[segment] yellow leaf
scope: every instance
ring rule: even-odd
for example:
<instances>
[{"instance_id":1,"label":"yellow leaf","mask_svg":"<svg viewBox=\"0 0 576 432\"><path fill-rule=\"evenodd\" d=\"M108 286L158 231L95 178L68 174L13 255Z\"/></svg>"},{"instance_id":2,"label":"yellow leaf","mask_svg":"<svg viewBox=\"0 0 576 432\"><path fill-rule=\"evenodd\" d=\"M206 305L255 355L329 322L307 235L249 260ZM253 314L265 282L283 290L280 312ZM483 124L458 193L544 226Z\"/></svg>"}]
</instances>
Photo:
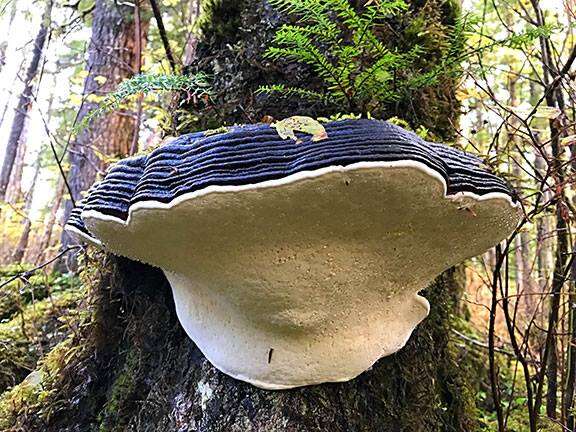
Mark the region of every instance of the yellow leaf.
<instances>
[{"instance_id":1,"label":"yellow leaf","mask_svg":"<svg viewBox=\"0 0 576 432\"><path fill-rule=\"evenodd\" d=\"M534 117L547 119L551 120L555 119L561 115L561 110L554 107L550 107L542 106L537 108L535 112L532 114ZM534 110L533 107L518 107L508 106L507 108L514 112L520 117L524 118L531 114Z\"/></svg>"},{"instance_id":2,"label":"yellow leaf","mask_svg":"<svg viewBox=\"0 0 576 432\"><path fill-rule=\"evenodd\" d=\"M271 127L275 128L277 132L282 139L292 139L298 143L302 142L295 136L295 131L306 133L312 135L311 141L317 141L325 139L328 137L324 126L319 122L311 117L303 116L293 116L271 124Z\"/></svg>"},{"instance_id":3,"label":"yellow leaf","mask_svg":"<svg viewBox=\"0 0 576 432\"><path fill-rule=\"evenodd\" d=\"M459 101L462 101L474 98L474 99L481 100L484 98L482 94L475 88L459 88L456 92L456 96Z\"/></svg>"},{"instance_id":4,"label":"yellow leaf","mask_svg":"<svg viewBox=\"0 0 576 432\"><path fill-rule=\"evenodd\" d=\"M221 126L221 127L214 129L204 131L203 135L208 136L219 134L226 133L228 132L228 128L224 126Z\"/></svg>"},{"instance_id":5,"label":"yellow leaf","mask_svg":"<svg viewBox=\"0 0 576 432\"><path fill-rule=\"evenodd\" d=\"M94 79L99 85L103 85L107 80L108 79L104 76L99 76L101 75L94 77Z\"/></svg>"},{"instance_id":6,"label":"yellow leaf","mask_svg":"<svg viewBox=\"0 0 576 432\"><path fill-rule=\"evenodd\" d=\"M563 138L562 137L561 144L564 145L572 145L576 143L576 135L570 135Z\"/></svg>"},{"instance_id":7,"label":"yellow leaf","mask_svg":"<svg viewBox=\"0 0 576 432\"><path fill-rule=\"evenodd\" d=\"M535 115L539 117L552 120L555 119L561 115L561 110L557 108L551 107L538 107L538 108Z\"/></svg>"},{"instance_id":8,"label":"yellow leaf","mask_svg":"<svg viewBox=\"0 0 576 432\"><path fill-rule=\"evenodd\" d=\"M79 105L81 104L83 99L82 96L83 95L75 94L71 94L69 97L70 102L74 105Z\"/></svg>"}]
</instances>

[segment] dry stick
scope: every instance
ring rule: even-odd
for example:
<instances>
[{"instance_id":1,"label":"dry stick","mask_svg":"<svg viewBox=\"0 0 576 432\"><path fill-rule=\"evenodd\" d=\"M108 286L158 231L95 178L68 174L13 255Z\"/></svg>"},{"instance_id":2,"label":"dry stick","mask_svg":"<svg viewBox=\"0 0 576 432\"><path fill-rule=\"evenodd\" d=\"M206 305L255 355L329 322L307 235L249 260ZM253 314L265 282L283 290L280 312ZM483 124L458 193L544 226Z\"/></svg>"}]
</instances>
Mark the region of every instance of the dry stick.
<instances>
[{"instance_id":1,"label":"dry stick","mask_svg":"<svg viewBox=\"0 0 576 432\"><path fill-rule=\"evenodd\" d=\"M171 49L162 18L162 15L157 3L156 0L150 0L150 2L160 35L166 54L168 60L171 68L172 73L176 73L177 69L177 65Z\"/></svg>"},{"instance_id":2,"label":"dry stick","mask_svg":"<svg viewBox=\"0 0 576 432\"><path fill-rule=\"evenodd\" d=\"M576 375L573 369L576 367L575 356L574 342L576 338L576 329L571 325L572 336L569 341L569 347L565 363L567 371L567 377L564 381L562 388L562 395L561 408L562 418L567 420L569 426L572 425L571 429L573 429L574 423L574 416L572 411L574 391ZM561 83L563 79L563 74L567 74L570 70L570 66L576 59L576 46L566 63L560 72L556 72L557 68L551 68L556 83ZM552 94L561 113L566 113L566 108L564 98L561 88L557 86ZM572 322L576 323L576 317L573 309L574 301L574 293L570 292L570 283L568 286L568 302L569 326ZM557 126L558 132L558 137L566 134L566 128ZM570 234L569 229L565 234L567 244L569 241L568 237ZM569 201L566 198L565 204L573 211ZM573 169L576 165L573 159L570 164ZM576 146L572 145L570 147L573 154ZM566 271L571 266L567 265Z\"/></svg>"},{"instance_id":3,"label":"dry stick","mask_svg":"<svg viewBox=\"0 0 576 432\"><path fill-rule=\"evenodd\" d=\"M489 349L489 345L483 342L476 339L470 337L454 329L450 331L460 338L474 346L485 349ZM505 355L511 357L515 358L514 352L507 350L503 348L494 347L494 351Z\"/></svg>"},{"instance_id":4,"label":"dry stick","mask_svg":"<svg viewBox=\"0 0 576 432\"><path fill-rule=\"evenodd\" d=\"M574 265L574 251L576 251L576 241L573 241L573 249L572 262L570 266L571 283L569 284L568 297L568 305L569 317L568 321L570 336L568 340L568 345L566 363L566 377L564 391L564 395L562 403L562 413L566 420L566 425L569 430L574 430L575 426L574 405L574 396L576 385L576 295L574 283L576 279L576 265ZM573 171L576 167L576 160L571 163ZM574 155L574 146L571 146L571 150ZM559 104L564 102L559 100Z\"/></svg>"},{"instance_id":5,"label":"dry stick","mask_svg":"<svg viewBox=\"0 0 576 432\"><path fill-rule=\"evenodd\" d=\"M569 292L569 310L570 316L569 320L570 332L569 345L566 363L567 369L567 374L563 404L563 413L566 418L566 423L569 430L574 430L575 420L573 410L573 405L576 382L576 314L574 310L576 302L576 294L574 291L574 282L576 279L576 267L574 259L570 266L570 271L572 282L572 288ZM573 244L573 253L576 251L576 241Z\"/></svg>"},{"instance_id":6,"label":"dry stick","mask_svg":"<svg viewBox=\"0 0 576 432\"><path fill-rule=\"evenodd\" d=\"M76 207L76 203L73 194L62 165L61 160L58 156L54 144L53 140L55 140L51 132L48 124L46 120L40 111L39 111L46 132L49 139L49 144L53 155L58 167L61 176L63 180L67 190L70 197L70 201L71 201L74 207ZM35 100L36 104L37 102L36 98Z\"/></svg>"},{"instance_id":7,"label":"dry stick","mask_svg":"<svg viewBox=\"0 0 576 432\"><path fill-rule=\"evenodd\" d=\"M135 19L135 23L136 63L136 68L135 73L140 75L142 68L142 44L141 19L140 0L137 0L135 4L135 11L134 15ZM137 112L133 137L129 151L129 155L134 155L138 149L139 134L143 108L143 93L139 94L137 102Z\"/></svg>"},{"instance_id":8,"label":"dry stick","mask_svg":"<svg viewBox=\"0 0 576 432\"><path fill-rule=\"evenodd\" d=\"M568 305L571 315L569 319L570 331L570 337L568 341L568 358L566 362L568 368L566 382L566 390L564 394L563 409L566 416L566 425L570 431L575 429L574 412L574 394L576 383L576 310L576 294L574 291L569 294L569 301ZM571 265L572 285L576 279L576 265Z\"/></svg>"},{"instance_id":9,"label":"dry stick","mask_svg":"<svg viewBox=\"0 0 576 432\"><path fill-rule=\"evenodd\" d=\"M557 378L558 366L556 338L555 335L558 322L561 295L565 280L563 276L566 264L566 256L568 248L567 225L562 214L562 208L560 202L557 206L557 221L556 225L557 237L556 260L553 277L549 316L548 321L548 332L546 340L543 362L548 383L546 404L548 417L555 418L556 413L557 395L558 385Z\"/></svg>"},{"instance_id":10,"label":"dry stick","mask_svg":"<svg viewBox=\"0 0 576 432\"><path fill-rule=\"evenodd\" d=\"M497 306L497 296L498 292L497 285L498 278L497 278L502 261L500 258L501 254L501 248L499 244L496 248L496 252L497 262L493 273L492 296L490 312L488 344L489 354L489 368L491 389L497 416L498 428L498 432L504 432L504 422L497 377L495 362L495 326Z\"/></svg>"},{"instance_id":11,"label":"dry stick","mask_svg":"<svg viewBox=\"0 0 576 432\"><path fill-rule=\"evenodd\" d=\"M4 282L0 284L0 289L14 281L23 277L27 277L33 275L37 271L45 267L55 261L62 256L70 251L82 248L82 246L77 245L75 246L71 246L62 251L47 261L27 271L20 272L16 275L10 278Z\"/></svg>"},{"instance_id":12,"label":"dry stick","mask_svg":"<svg viewBox=\"0 0 576 432\"><path fill-rule=\"evenodd\" d=\"M566 257L568 250L567 224L563 214L563 204L566 199L564 195L564 189L561 185L560 197L556 205L556 227L557 235L556 262L553 275L552 288L552 296L548 324L548 330L543 357L543 372L539 384L538 401L540 406L541 402L544 375L546 376L548 384L546 404L548 417L555 418L556 413L558 383L557 378L557 371L558 367L556 353L556 340L554 335L557 324L560 304L560 296L566 279L561 276L565 273ZM551 136L551 146L553 155L552 164L558 184L564 184L564 172L559 163L562 152L560 142L560 132L553 119L549 124ZM548 98L548 106L555 106L555 102L551 94Z\"/></svg>"},{"instance_id":13,"label":"dry stick","mask_svg":"<svg viewBox=\"0 0 576 432\"><path fill-rule=\"evenodd\" d=\"M510 317L508 291L509 275L509 270L508 249L502 257L505 262L505 275L506 287L503 291L500 270L502 266L498 267L497 277L498 281L495 285L499 283L502 297L502 308L511 344L516 356L522 367L526 386L527 400L530 429L531 432L537 432L537 418L534 411L534 407L533 394L531 384L531 377L528 362L525 355L516 338L515 327L515 321ZM528 334L525 334L522 345L527 350L527 338ZM510 246L507 244L506 249Z\"/></svg>"},{"instance_id":14,"label":"dry stick","mask_svg":"<svg viewBox=\"0 0 576 432\"><path fill-rule=\"evenodd\" d=\"M493 103L504 112L508 113L509 115L517 118L526 129L531 142L537 142L537 139L530 126L529 122L537 112L537 109L542 102L542 99L536 104L531 112L524 118L500 103L497 97L489 85L483 87L476 79L474 82L476 86L488 95ZM498 140L500 131L504 125L504 121L498 130L498 134L495 135L487 153L493 150L494 145ZM537 147L536 148L544 159L547 159L541 148ZM487 77L483 80L488 84ZM489 108L489 106L485 105Z\"/></svg>"},{"instance_id":15,"label":"dry stick","mask_svg":"<svg viewBox=\"0 0 576 432\"><path fill-rule=\"evenodd\" d=\"M496 262L493 273L492 292L492 299L490 311L489 336L489 358L491 389L496 408L499 428L499 432L505 431L502 408L500 402L500 394L497 382L497 378L495 366L494 342L495 334L495 323L497 306L498 282L501 286L500 272L504 258L508 254L510 245L523 227L534 215L538 214L540 202L542 195L537 195L533 210L529 213L526 213L511 236L507 239L504 254L499 244L496 248ZM532 385L528 366L528 361L521 351L514 334L514 326L510 321L507 304L506 302L505 312L505 316L510 335L511 341L514 340L512 346L517 357L522 360L523 369L527 388ZM534 402L531 409L529 407L531 431L536 431L536 417L538 412L536 409L536 403ZM548 171L539 184L541 189L545 184L550 173ZM522 345L527 342L527 335L525 335L525 340ZM502 301L507 301L504 295Z\"/></svg>"},{"instance_id":16,"label":"dry stick","mask_svg":"<svg viewBox=\"0 0 576 432\"><path fill-rule=\"evenodd\" d=\"M537 382L538 382L538 387L536 395L535 404L536 412L538 412L542 402L544 379L547 369L547 361L550 349L549 340L556 336L554 328L550 327L550 321L548 322L547 334L541 361L542 365ZM558 275L558 259L554 271L554 275L552 291L551 295L555 298L557 297L559 303L559 296L554 295L555 284L561 287L569 275L567 274L571 267L575 257L575 254L573 253L568 263L565 263L564 270L561 275Z\"/></svg>"}]
</instances>

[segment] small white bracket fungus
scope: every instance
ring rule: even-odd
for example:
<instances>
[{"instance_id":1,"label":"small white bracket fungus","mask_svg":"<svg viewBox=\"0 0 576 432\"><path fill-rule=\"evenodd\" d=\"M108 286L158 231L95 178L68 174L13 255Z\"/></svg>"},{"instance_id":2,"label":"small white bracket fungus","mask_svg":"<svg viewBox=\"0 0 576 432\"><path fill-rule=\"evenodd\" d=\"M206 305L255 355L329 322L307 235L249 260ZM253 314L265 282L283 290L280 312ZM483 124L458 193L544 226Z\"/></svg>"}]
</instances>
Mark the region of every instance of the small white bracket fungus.
<instances>
[{"instance_id":1,"label":"small white bracket fungus","mask_svg":"<svg viewBox=\"0 0 576 432\"><path fill-rule=\"evenodd\" d=\"M309 139L298 145L273 139L268 126L241 128L210 139L218 141L212 147L205 140L174 144L163 152L177 154L169 165L184 167L185 177L162 177L154 161L161 160L162 147L143 161L139 179L125 188L129 197L126 203L107 199L106 178L88 197L79 220L73 220L68 228L99 241L112 252L162 267L172 287L178 316L185 330L215 367L229 375L266 389L283 389L312 384L350 380L372 366L380 358L402 349L417 324L428 315L429 302L417 294L444 270L495 245L515 228L520 214L504 182L477 167L478 161L469 155L431 144L433 152L412 134L378 121L345 121L327 126L328 139L312 144ZM208 160L208 154L229 153L218 165L209 160L198 175L190 166L190 156L195 163ZM196 189L186 182L188 178L206 179L219 173L223 176ZM274 175L267 174L285 157L287 166L301 165ZM255 166L265 177L248 176ZM362 145L346 145L359 136ZM307 155L319 163L305 165ZM152 192L144 192L145 185L153 185ZM121 177L111 172L109 182ZM259 140L261 147L249 143Z\"/></svg>"}]
</instances>

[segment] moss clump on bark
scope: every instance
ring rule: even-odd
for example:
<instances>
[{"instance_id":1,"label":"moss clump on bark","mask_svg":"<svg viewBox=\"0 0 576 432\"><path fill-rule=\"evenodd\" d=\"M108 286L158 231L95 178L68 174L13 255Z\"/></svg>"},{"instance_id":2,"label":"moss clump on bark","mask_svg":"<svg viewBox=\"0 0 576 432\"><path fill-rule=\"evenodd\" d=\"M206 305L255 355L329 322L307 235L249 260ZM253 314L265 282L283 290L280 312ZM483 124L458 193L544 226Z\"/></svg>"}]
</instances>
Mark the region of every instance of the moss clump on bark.
<instances>
[{"instance_id":1,"label":"moss clump on bark","mask_svg":"<svg viewBox=\"0 0 576 432\"><path fill-rule=\"evenodd\" d=\"M95 288L95 283L106 280L94 265L93 257L85 256L83 260L85 271L82 272L80 280L64 289L53 293L46 299L29 305L24 312L26 325L19 330L26 332L27 325L42 330L41 335L47 342L38 354L45 353L36 364L36 369L27 376L23 381L0 396L0 430L13 431L27 431L46 430L47 425L58 419L58 413L64 409L76 405L77 401L74 397L80 398L93 379L89 374L94 343L98 339L93 336L96 323L92 295L96 292L105 292L101 287ZM6 333L16 332L16 340L18 329L15 316L14 322L5 323ZM12 359L14 351L5 353ZM58 426L55 430L61 430Z\"/></svg>"},{"instance_id":2,"label":"moss clump on bark","mask_svg":"<svg viewBox=\"0 0 576 432\"><path fill-rule=\"evenodd\" d=\"M72 340L68 339L55 346L40 362L37 369L26 376L23 381L0 396L0 430L7 431L40 430L39 428L29 428L28 424L31 416L35 417L36 424L42 424L44 419L48 419L55 407L47 401L59 392L55 383L64 366L78 348L72 344Z\"/></svg>"},{"instance_id":3,"label":"moss clump on bark","mask_svg":"<svg viewBox=\"0 0 576 432\"><path fill-rule=\"evenodd\" d=\"M83 294L75 287L69 287L58 289L48 298L26 304L17 312L13 313L10 319L0 324L0 383L0 393L12 386L21 382L24 377L34 369L39 358L73 331L75 325L74 320L74 312Z\"/></svg>"},{"instance_id":4,"label":"moss clump on bark","mask_svg":"<svg viewBox=\"0 0 576 432\"><path fill-rule=\"evenodd\" d=\"M134 401L137 391L138 375L141 353L135 349L130 349L125 355L125 360L118 375L114 378L109 390L106 402L98 416L99 432L105 432L122 431L125 426L122 421L123 411L129 411L132 407L130 403Z\"/></svg>"}]
</instances>

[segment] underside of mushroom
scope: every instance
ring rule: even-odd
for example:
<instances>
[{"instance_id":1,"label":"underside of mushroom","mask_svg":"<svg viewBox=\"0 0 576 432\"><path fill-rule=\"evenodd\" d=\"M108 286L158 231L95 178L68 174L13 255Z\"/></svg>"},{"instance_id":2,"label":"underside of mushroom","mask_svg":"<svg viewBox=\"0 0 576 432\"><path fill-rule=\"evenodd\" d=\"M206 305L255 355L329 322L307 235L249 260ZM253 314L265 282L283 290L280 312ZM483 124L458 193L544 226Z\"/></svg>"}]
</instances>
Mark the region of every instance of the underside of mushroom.
<instances>
[{"instance_id":1,"label":"underside of mushroom","mask_svg":"<svg viewBox=\"0 0 576 432\"><path fill-rule=\"evenodd\" d=\"M146 156L122 160L93 188L66 227L113 252L163 268L173 290L177 313L185 330L215 367L227 374L263 388L278 389L352 379L373 365L377 360L402 348L419 322L428 315L429 302L418 294L442 271L497 244L515 228L519 217L518 208L506 183L483 169L478 158L442 145L425 142L413 134L381 121L360 120L331 123L325 127L329 138L315 143L303 135L301 143L282 139L267 125L237 127L221 135L205 136L201 133L184 136Z\"/></svg>"}]
</instances>

